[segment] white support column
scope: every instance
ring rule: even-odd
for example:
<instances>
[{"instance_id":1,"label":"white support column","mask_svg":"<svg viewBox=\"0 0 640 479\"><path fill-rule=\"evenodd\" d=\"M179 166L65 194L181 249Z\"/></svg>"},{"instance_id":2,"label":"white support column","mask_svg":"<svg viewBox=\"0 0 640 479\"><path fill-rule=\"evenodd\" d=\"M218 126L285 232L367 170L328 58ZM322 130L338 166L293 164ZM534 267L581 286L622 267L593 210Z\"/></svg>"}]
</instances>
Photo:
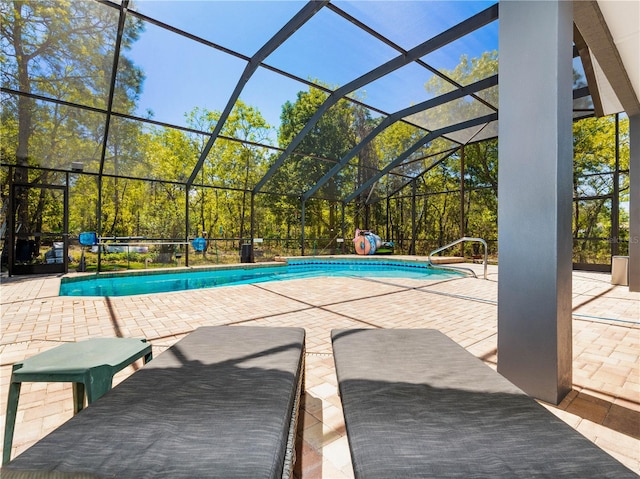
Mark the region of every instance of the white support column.
<instances>
[{"instance_id":1,"label":"white support column","mask_svg":"<svg viewBox=\"0 0 640 479\"><path fill-rule=\"evenodd\" d=\"M501 0L500 5L499 50L500 54L499 73L499 206L498 371L532 396L556 405L572 389L571 273L572 263L571 207L572 203L572 55L573 3L559 0L539 1Z\"/></svg>"},{"instance_id":2,"label":"white support column","mask_svg":"<svg viewBox=\"0 0 640 479\"><path fill-rule=\"evenodd\" d=\"M629 117L630 153L629 177L630 183L629 229L629 291L636 292L640 292L640 113Z\"/></svg>"}]
</instances>

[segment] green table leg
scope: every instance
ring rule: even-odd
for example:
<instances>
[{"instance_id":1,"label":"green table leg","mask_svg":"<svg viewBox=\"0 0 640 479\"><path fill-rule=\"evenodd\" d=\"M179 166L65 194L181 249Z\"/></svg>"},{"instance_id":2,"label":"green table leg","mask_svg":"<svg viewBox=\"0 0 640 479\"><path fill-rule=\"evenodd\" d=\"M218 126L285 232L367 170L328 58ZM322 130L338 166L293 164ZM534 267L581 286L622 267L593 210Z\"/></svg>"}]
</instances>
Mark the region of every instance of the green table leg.
<instances>
[{"instance_id":1,"label":"green table leg","mask_svg":"<svg viewBox=\"0 0 640 479\"><path fill-rule=\"evenodd\" d=\"M88 372L85 384L87 399L87 403L91 404L102 396L112 388L113 371L111 367L106 366L94 367Z\"/></svg>"},{"instance_id":2,"label":"green table leg","mask_svg":"<svg viewBox=\"0 0 640 479\"><path fill-rule=\"evenodd\" d=\"M104 367L93 368L90 372L84 383L73 383L74 415L84 408L85 393L87 398L87 404L91 404L102 396L112 388L113 374L112 368ZM143 357L144 365L153 359L153 355L151 351Z\"/></svg>"},{"instance_id":3,"label":"green table leg","mask_svg":"<svg viewBox=\"0 0 640 479\"><path fill-rule=\"evenodd\" d=\"M73 383L73 397L74 411L74 415L84 408L85 392L85 387L84 383L79 382L77 383Z\"/></svg>"},{"instance_id":4,"label":"green table leg","mask_svg":"<svg viewBox=\"0 0 640 479\"><path fill-rule=\"evenodd\" d=\"M10 460L11 456L12 445L15 425L19 397L21 386L21 382L11 382L9 389L4 436L2 464L6 464Z\"/></svg>"}]
</instances>

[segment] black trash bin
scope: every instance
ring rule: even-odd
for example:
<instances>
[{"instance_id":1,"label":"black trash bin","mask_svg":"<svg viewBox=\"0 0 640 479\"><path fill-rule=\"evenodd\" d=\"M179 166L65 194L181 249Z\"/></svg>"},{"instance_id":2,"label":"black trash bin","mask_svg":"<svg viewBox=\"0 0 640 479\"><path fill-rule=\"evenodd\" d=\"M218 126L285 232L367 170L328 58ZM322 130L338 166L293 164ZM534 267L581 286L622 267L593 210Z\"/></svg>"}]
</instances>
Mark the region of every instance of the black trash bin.
<instances>
[{"instance_id":1,"label":"black trash bin","mask_svg":"<svg viewBox=\"0 0 640 479\"><path fill-rule=\"evenodd\" d=\"M252 244L248 243L246 244L242 244L241 247L241 263L254 263L254 257Z\"/></svg>"}]
</instances>

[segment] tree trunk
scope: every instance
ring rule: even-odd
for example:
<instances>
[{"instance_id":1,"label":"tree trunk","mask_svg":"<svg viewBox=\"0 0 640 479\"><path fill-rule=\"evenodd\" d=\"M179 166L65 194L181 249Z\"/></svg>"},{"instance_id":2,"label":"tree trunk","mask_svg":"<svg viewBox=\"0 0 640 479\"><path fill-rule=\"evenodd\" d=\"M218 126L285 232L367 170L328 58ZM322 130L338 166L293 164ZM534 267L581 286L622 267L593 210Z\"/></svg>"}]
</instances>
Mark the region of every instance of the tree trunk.
<instances>
[{"instance_id":1,"label":"tree trunk","mask_svg":"<svg viewBox=\"0 0 640 479\"><path fill-rule=\"evenodd\" d=\"M14 175L14 183L28 184L28 150L32 127L32 108L33 100L26 96L19 95L17 99L18 103L18 142L16 152L16 167ZM13 45L15 50L18 73L18 86L20 91L27 93L31 92L29 79L28 64L29 59L25 54L22 47L23 25L22 16L23 2L13 2L16 10L16 19L14 27ZM15 206L17 213L17 226L21 225L21 233L29 234L28 190L25 187L16 189Z\"/></svg>"}]
</instances>

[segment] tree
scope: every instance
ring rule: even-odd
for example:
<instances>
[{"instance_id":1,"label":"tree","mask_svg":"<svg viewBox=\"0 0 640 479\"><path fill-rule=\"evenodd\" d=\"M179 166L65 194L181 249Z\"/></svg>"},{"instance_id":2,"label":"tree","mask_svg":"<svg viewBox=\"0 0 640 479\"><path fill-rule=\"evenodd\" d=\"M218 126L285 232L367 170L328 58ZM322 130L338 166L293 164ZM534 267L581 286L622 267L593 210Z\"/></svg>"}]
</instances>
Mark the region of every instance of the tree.
<instances>
[{"instance_id":1,"label":"tree","mask_svg":"<svg viewBox=\"0 0 640 479\"><path fill-rule=\"evenodd\" d=\"M454 201L450 192L459 192L461 172L461 149L426 175L424 185L427 190L429 201L427 221L435 226L433 233L426 236L436 247L455 239L461 233L487 238L497 238L497 140L470 143L464 146L464 181L465 195L458 201ZM493 111L488 105L498 106L498 87L492 87L475 94L481 101L467 97L455 100L415 115L415 121L431 130L458 123L474 117L488 114ZM480 57L470 59L465 55L461 56L459 64L452 70L441 72L459 85L467 85L496 74L498 70L498 55L496 51L482 53ZM441 95L451 90L454 85L435 74L425 85L425 90L434 95ZM456 145L452 143L445 145L445 139L441 138L439 147L432 149L444 151ZM463 232L460 232L460 211L461 201L465 211Z\"/></svg>"},{"instance_id":2,"label":"tree","mask_svg":"<svg viewBox=\"0 0 640 479\"><path fill-rule=\"evenodd\" d=\"M615 116L600 118L587 118L574 123L573 128L574 170L573 234L575 245L574 252L576 256L575 261L583 263L588 262L606 263L611 253L608 241L594 241L598 240L618 239L618 232L613 230L612 217L612 200L615 193ZM629 166L628 133L628 118L623 118L620 122L620 170L625 171ZM619 187L621 201L628 197L628 176L623 175Z\"/></svg>"},{"instance_id":3,"label":"tree","mask_svg":"<svg viewBox=\"0 0 640 479\"><path fill-rule=\"evenodd\" d=\"M277 182L284 186L283 192L287 191L302 194L307 191L335 165L335 161L327 161L322 158L338 161L356 145L356 136L354 128L355 118L354 106L346 100L340 100L325 113L311 131L306 135L290 157L286 161L274 177L273 183ZM299 91L295 103L286 102L283 106L278 140L282 148L286 148L297 134L304 127L327 98L328 94L318 88L310 87L308 91ZM323 217L323 209L318 201L310 202L307 211L308 223L318 237L326 233L334 237L337 233L336 201L347 188L353 188L353 183L346 173L335 175L318 191L317 196L325 198L329 201L329 217L327 222ZM294 196L286 200L291 210L299 208Z\"/></svg>"},{"instance_id":4,"label":"tree","mask_svg":"<svg viewBox=\"0 0 640 479\"><path fill-rule=\"evenodd\" d=\"M2 2L2 45L7 57L2 73L3 86L16 90L21 94L8 96L6 108L16 120L18 128L11 149L15 154L15 167L14 182L28 185L27 166L40 166L52 168L68 167L70 151L94 155L104 133L105 118L88 111L46 102L37 102L29 95L33 94L99 108L106 108L117 28L118 11L95 2L76 2L68 0L18 1ZM118 97L120 111L130 112L141 85L141 73L122 55L120 63L122 93ZM41 200L35 209L29 206L26 187L16 195L18 218L25 232L38 231L43 222L44 204ZM123 34L122 49L126 50L138 37L141 27L139 22L132 21ZM48 172L43 172L33 182L54 183Z\"/></svg>"},{"instance_id":5,"label":"tree","mask_svg":"<svg viewBox=\"0 0 640 479\"><path fill-rule=\"evenodd\" d=\"M203 230L212 233L220 228L228 235L244 236L249 229L248 192L266 170L265 148L256 146L255 143L266 143L269 126L256 109L238 99L222 130L221 135L214 144L189 192L190 220L190 234L201 235ZM169 128L152 128L150 133L137 140L141 148L139 169L135 175L153 180L146 185L141 230L144 234L177 238L184 237L186 204L187 198L183 184L193 169L207 140L206 136ZM188 124L193 130L211 131L219 120L220 112L196 108L186 115ZM246 142L234 141L229 138L234 138Z\"/></svg>"},{"instance_id":6,"label":"tree","mask_svg":"<svg viewBox=\"0 0 640 479\"><path fill-rule=\"evenodd\" d=\"M355 187L359 187L369 181L374 175L379 168L380 161L373 142L368 142L358 155L357 162L357 177L355 181ZM378 121L373 120L367 110L362 106L358 105L354 105L354 127L357 144L362 141L374 130ZM355 226L370 230L370 209L367 204L367 192L362 191L355 200Z\"/></svg>"},{"instance_id":7,"label":"tree","mask_svg":"<svg viewBox=\"0 0 640 479\"><path fill-rule=\"evenodd\" d=\"M478 100L471 101L468 97L463 97L415 115L417 121L430 130L434 130L443 126L455 124L479 116L491 113L492 109ZM441 71L444 75L460 85L467 85L489 77L498 73L498 51L485 52L479 57L469 59L467 55L462 55L459 64L452 70ZM440 95L452 90L453 85L439 76L433 75L425 85L425 90L434 95ZM496 86L477 93L476 96L497 108L498 104L498 87Z\"/></svg>"},{"instance_id":8,"label":"tree","mask_svg":"<svg viewBox=\"0 0 640 479\"><path fill-rule=\"evenodd\" d=\"M219 177L224 179L222 183L230 183L241 190L239 205L239 210L230 211L231 215L239 226L238 237L244 238L250 229L249 218L247 214L249 198L247 194L266 172L265 156L267 155L266 149L255 145L256 143L269 144L268 133L270 127L259 111L238 99L222 130L225 136L244 141L242 142L225 140L219 141L214 156L218 160L210 165L214 173Z\"/></svg>"}]
</instances>

